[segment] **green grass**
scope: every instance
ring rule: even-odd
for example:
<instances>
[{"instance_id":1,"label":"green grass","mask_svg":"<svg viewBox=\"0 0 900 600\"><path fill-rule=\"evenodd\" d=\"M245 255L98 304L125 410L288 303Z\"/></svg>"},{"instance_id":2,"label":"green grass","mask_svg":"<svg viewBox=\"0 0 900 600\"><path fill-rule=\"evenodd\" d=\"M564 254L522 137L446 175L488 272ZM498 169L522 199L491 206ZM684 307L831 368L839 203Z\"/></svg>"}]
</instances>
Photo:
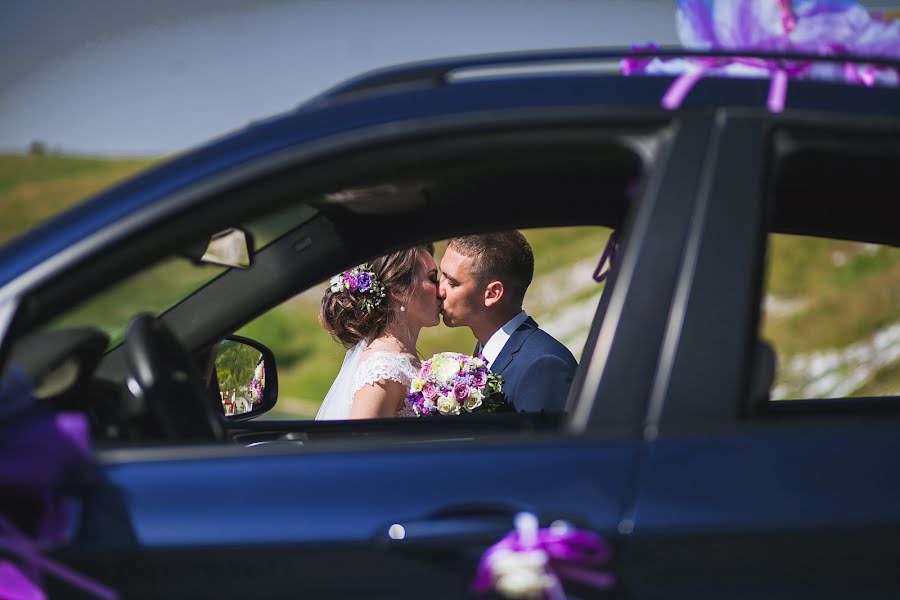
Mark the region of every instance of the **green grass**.
<instances>
[{"instance_id":1,"label":"green grass","mask_svg":"<svg viewBox=\"0 0 900 600\"><path fill-rule=\"evenodd\" d=\"M802 301L804 308L793 314L781 317L767 316L763 328L763 337L771 340L779 353L790 354L820 349L839 348L869 336L878 330L900 319L900 249L868 246L856 243L791 236L772 236L770 256L775 257L770 261L766 288L769 293Z\"/></svg>"},{"instance_id":2,"label":"green grass","mask_svg":"<svg viewBox=\"0 0 900 600\"><path fill-rule=\"evenodd\" d=\"M548 274L557 270L562 266L577 262L593 255L599 260L610 233L610 229L593 227L572 227L528 230L524 232L532 247L535 257L535 278Z\"/></svg>"},{"instance_id":3,"label":"green grass","mask_svg":"<svg viewBox=\"0 0 900 600\"><path fill-rule=\"evenodd\" d=\"M73 205L153 164L153 159L123 160L51 155L46 156L0 155L0 244Z\"/></svg>"},{"instance_id":4,"label":"green grass","mask_svg":"<svg viewBox=\"0 0 900 600\"><path fill-rule=\"evenodd\" d=\"M877 371L871 380L862 387L852 394L857 397L880 396L885 396L898 395L900 392L900 364L894 364L885 367Z\"/></svg>"}]
</instances>

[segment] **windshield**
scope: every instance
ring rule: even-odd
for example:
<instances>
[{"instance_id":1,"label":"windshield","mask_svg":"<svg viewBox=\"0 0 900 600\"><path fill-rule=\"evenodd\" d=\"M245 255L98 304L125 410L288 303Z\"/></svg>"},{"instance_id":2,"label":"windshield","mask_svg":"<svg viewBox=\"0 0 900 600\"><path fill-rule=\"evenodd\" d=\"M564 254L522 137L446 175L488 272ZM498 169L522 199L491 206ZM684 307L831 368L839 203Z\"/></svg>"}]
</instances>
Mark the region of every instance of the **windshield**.
<instances>
[{"instance_id":1,"label":"windshield","mask_svg":"<svg viewBox=\"0 0 900 600\"><path fill-rule=\"evenodd\" d=\"M122 341L127 324L132 317L140 313L149 313L157 317L229 269L221 266L210 264L196 264L181 256L170 256L104 290L59 316L47 325L49 329L73 327L90 327L105 332L110 338L110 347L117 345ZM314 208L301 203L238 226L252 233L257 252L279 237L312 218L318 212Z\"/></svg>"}]
</instances>

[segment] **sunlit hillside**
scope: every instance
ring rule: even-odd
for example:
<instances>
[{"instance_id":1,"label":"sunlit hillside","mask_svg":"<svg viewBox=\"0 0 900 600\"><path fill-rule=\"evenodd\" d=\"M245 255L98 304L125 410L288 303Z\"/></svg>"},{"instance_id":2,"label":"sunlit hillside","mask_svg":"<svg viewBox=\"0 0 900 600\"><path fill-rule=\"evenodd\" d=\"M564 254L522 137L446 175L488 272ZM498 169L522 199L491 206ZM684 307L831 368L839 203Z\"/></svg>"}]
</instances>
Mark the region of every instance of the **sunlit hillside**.
<instances>
[{"instance_id":1,"label":"sunlit hillside","mask_svg":"<svg viewBox=\"0 0 900 600\"><path fill-rule=\"evenodd\" d=\"M5 242L48 217L149 166L154 161L149 159L131 160L112 160L99 158L77 157L50 154L42 156L36 155L0 155L0 210L2 214L0 221L0 244Z\"/></svg>"}]
</instances>

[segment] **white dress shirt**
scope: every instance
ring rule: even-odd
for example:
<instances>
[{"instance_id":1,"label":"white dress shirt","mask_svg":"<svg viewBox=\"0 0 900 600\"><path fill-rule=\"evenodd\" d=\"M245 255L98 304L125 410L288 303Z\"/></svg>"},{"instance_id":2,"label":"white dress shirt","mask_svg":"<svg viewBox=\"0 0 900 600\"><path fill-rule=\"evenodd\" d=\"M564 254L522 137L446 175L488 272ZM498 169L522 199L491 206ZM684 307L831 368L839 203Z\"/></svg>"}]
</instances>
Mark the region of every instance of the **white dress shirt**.
<instances>
[{"instance_id":1,"label":"white dress shirt","mask_svg":"<svg viewBox=\"0 0 900 600\"><path fill-rule=\"evenodd\" d=\"M492 335L481 351L481 353L488 363L488 368L495 361L513 333L523 323L529 318L523 309Z\"/></svg>"}]
</instances>

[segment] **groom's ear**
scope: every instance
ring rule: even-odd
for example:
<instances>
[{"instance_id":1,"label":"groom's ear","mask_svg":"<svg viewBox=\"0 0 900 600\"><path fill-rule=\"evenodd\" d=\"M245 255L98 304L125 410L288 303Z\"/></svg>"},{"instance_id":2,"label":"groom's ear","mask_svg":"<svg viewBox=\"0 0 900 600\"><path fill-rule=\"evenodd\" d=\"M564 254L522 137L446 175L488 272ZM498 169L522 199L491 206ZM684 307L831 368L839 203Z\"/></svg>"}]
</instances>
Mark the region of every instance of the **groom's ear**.
<instances>
[{"instance_id":1,"label":"groom's ear","mask_svg":"<svg viewBox=\"0 0 900 600\"><path fill-rule=\"evenodd\" d=\"M501 300L504 294L504 290L503 283L498 280L489 282L485 288L484 297L485 306L488 307L495 305Z\"/></svg>"}]
</instances>

